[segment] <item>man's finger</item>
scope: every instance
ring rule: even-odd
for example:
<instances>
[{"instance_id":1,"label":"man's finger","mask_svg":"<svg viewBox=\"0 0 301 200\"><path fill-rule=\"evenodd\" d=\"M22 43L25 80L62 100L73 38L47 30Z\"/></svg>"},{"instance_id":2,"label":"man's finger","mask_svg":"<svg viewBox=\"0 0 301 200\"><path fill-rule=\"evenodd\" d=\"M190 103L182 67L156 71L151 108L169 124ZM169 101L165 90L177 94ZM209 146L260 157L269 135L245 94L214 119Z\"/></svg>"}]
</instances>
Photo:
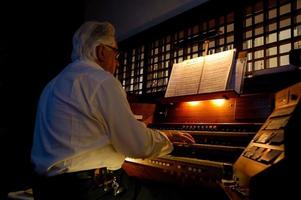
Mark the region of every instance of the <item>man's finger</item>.
<instances>
[{"instance_id":1,"label":"man's finger","mask_svg":"<svg viewBox=\"0 0 301 200\"><path fill-rule=\"evenodd\" d=\"M195 141L193 137L189 134L185 133L187 134L183 133L181 136L184 141L188 143L192 143L191 144L195 143Z\"/></svg>"}]
</instances>

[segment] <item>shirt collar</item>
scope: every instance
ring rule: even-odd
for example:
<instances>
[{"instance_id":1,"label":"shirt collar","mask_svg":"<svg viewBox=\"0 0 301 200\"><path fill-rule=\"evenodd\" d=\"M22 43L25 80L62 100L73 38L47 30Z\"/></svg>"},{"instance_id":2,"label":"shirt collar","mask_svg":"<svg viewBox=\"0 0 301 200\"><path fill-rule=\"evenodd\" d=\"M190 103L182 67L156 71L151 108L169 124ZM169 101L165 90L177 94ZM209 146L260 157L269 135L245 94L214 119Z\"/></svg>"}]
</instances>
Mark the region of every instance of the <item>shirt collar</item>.
<instances>
[{"instance_id":1,"label":"shirt collar","mask_svg":"<svg viewBox=\"0 0 301 200\"><path fill-rule=\"evenodd\" d=\"M73 62L75 66L76 65L86 65L99 69L104 70L100 65L93 61L89 60L82 60L78 59Z\"/></svg>"}]
</instances>

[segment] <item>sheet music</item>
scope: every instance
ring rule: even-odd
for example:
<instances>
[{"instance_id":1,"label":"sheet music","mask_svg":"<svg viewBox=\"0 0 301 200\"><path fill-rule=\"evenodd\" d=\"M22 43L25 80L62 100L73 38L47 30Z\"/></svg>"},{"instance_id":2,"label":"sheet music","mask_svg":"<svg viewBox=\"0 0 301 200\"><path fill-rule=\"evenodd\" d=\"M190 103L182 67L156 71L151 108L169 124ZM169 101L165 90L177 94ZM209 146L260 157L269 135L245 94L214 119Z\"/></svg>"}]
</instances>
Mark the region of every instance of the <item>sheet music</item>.
<instances>
[{"instance_id":1,"label":"sheet music","mask_svg":"<svg viewBox=\"0 0 301 200\"><path fill-rule=\"evenodd\" d=\"M165 97L179 96L186 95L196 94L198 90L199 83L201 75L204 62L204 57L199 57L197 58L196 58L179 63L173 65L172 71L166 92Z\"/></svg>"},{"instance_id":2,"label":"sheet music","mask_svg":"<svg viewBox=\"0 0 301 200\"><path fill-rule=\"evenodd\" d=\"M200 82L199 89L198 93L207 93L226 90L230 72L232 66L234 55L235 50L228 50L230 51L226 51L206 56L205 59L205 65Z\"/></svg>"},{"instance_id":3,"label":"sheet music","mask_svg":"<svg viewBox=\"0 0 301 200\"><path fill-rule=\"evenodd\" d=\"M228 85L230 85L231 69L233 69L233 62L235 54L235 49L230 50L214 54L200 57L184 61L184 62L174 64L172 70L171 74L165 95L165 97L171 97L178 96L189 95L222 91L226 90ZM235 79L236 75L235 70L233 73ZM233 86L236 85L233 81ZM237 70L241 70L241 66L240 68Z\"/></svg>"}]
</instances>

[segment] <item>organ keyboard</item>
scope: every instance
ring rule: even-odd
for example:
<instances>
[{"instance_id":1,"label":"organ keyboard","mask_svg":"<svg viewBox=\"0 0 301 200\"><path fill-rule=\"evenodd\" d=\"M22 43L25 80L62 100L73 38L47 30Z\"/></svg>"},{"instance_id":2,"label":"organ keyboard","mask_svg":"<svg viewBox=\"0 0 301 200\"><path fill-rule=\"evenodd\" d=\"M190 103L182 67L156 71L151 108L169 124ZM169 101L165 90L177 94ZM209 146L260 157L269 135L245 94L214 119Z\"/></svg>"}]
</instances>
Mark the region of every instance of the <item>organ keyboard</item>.
<instances>
[{"instance_id":1,"label":"organ keyboard","mask_svg":"<svg viewBox=\"0 0 301 200\"><path fill-rule=\"evenodd\" d=\"M167 124L153 125L149 127L161 130L163 129L183 131L189 133L195 138L196 144L190 144L174 143L174 150L170 155L176 156L194 158L206 160L210 160L214 161L221 162L233 163L243 151L245 147L253 137L258 129L261 125L260 123L253 123L249 124L245 123L227 123L220 124L214 123L208 124Z\"/></svg>"},{"instance_id":2,"label":"organ keyboard","mask_svg":"<svg viewBox=\"0 0 301 200\"><path fill-rule=\"evenodd\" d=\"M194 138L197 144L192 144L174 143L174 150L171 154L159 158L147 159L134 159L128 158L124 168L127 168L131 175L135 175L138 169L130 170L129 163L151 168L157 168L157 174L159 171L161 175L156 177L152 174L139 174L139 178L154 179L158 181L165 181L167 180L184 184L191 184L208 185L213 186L218 181L232 177L232 165L242 152L253 137L262 124L258 123L191 123L187 124L173 123L164 123L160 124L151 124L149 127L160 130L176 130L190 133Z\"/></svg>"},{"instance_id":3,"label":"organ keyboard","mask_svg":"<svg viewBox=\"0 0 301 200\"><path fill-rule=\"evenodd\" d=\"M127 158L123 166L129 175L137 177L143 180L159 182L163 182L187 188L195 188L195 191L214 191L208 195L210 199L212 194L218 194L215 199L224 199L225 192L221 188L220 182L233 182L233 165L253 138L271 112L273 107L273 94L267 93L242 95L218 100L218 104L215 100L208 99L207 101L203 96L200 101L195 102L195 97L193 103L189 102L189 98L182 98L174 102L163 101L157 104L136 103L130 104L134 114L141 116L140 120L146 122L149 128L161 130L176 130L190 133L195 138L196 144L192 144L174 143L174 150L168 155L157 158L143 159L137 159Z\"/></svg>"}]
</instances>

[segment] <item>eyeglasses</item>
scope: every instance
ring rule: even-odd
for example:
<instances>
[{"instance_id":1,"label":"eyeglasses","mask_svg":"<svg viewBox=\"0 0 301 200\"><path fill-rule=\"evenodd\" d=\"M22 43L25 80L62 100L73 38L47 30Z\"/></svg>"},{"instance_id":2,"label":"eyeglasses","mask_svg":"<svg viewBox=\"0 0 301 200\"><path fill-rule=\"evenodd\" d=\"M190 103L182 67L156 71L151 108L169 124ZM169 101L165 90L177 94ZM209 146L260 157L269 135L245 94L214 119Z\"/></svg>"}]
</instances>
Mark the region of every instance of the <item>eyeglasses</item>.
<instances>
[{"instance_id":1,"label":"eyeglasses","mask_svg":"<svg viewBox=\"0 0 301 200\"><path fill-rule=\"evenodd\" d=\"M110 48L113 52L114 50L115 55L115 59L118 60L120 55L120 54L119 50L115 47L109 46L110 45L105 45L103 46Z\"/></svg>"}]
</instances>

